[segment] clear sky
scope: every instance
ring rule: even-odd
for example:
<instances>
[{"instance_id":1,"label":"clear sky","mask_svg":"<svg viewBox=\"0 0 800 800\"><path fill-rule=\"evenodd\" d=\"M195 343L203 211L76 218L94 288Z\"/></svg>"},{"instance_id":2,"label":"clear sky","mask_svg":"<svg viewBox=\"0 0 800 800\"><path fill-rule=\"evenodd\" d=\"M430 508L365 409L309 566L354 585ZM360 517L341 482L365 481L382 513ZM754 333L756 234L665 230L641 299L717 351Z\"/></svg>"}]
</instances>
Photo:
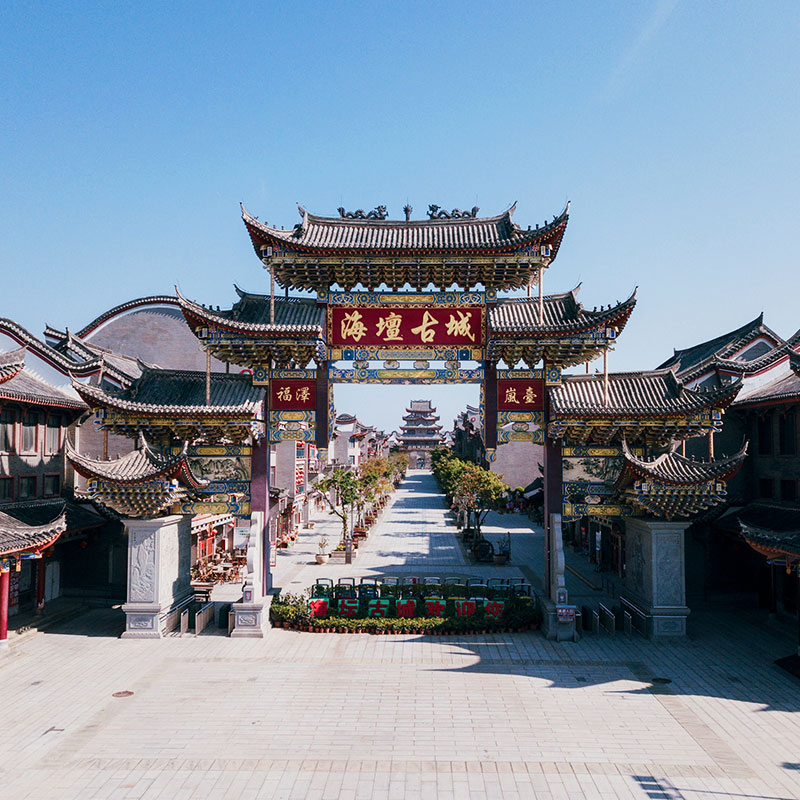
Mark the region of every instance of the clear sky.
<instances>
[{"instance_id":1,"label":"clear sky","mask_svg":"<svg viewBox=\"0 0 800 800\"><path fill-rule=\"evenodd\" d=\"M46 323L77 329L108 307L145 294L170 293L175 282L190 298L227 307L235 300L232 284L263 292L266 279L240 220L238 202L269 223L290 226L297 222L296 201L318 214L385 204L394 218L409 201L420 218L430 202L447 208L479 206L489 216L518 201L515 221L524 226L545 221L572 201L570 224L558 258L546 276L545 291L565 291L582 282L582 301L590 307L623 299L638 284L639 303L611 359L612 369L652 368L679 349L739 326L764 311L767 324L785 337L800 327L797 304L800 155L800 4L793 2L461 2L153 3L5 2L0 16L0 316L9 316L39 334ZM406 400L432 396L448 428L459 406L478 399L474 387L341 391L336 405L388 430L395 427Z\"/></svg>"}]
</instances>

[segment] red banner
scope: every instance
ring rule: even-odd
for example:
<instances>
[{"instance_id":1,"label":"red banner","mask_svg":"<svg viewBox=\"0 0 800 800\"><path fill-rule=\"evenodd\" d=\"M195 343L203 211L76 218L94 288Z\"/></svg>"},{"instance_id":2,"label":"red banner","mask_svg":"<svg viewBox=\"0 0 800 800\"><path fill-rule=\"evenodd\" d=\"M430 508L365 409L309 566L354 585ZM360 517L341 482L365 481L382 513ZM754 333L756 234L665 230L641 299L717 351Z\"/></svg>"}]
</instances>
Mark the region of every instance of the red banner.
<instances>
[{"instance_id":1,"label":"red banner","mask_svg":"<svg viewBox=\"0 0 800 800\"><path fill-rule=\"evenodd\" d=\"M497 407L499 411L539 411L544 409L544 380L506 379L497 381L498 388L497 401Z\"/></svg>"},{"instance_id":2,"label":"red banner","mask_svg":"<svg viewBox=\"0 0 800 800\"><path fill-rule=\"evenodd\" d=\"M316 382L312 380L282 379L275 379L270 382L270 410L316 410Z\"/></svg>"},{"instance_id":3,"label":"red banner","mask_svg":"<svg viewBox=\"0 0 800 800\"><path fill-rule=\"evenodd\" d=\"M483 347L482 308L434 307L421 308L391 307L352 307L334 306L329 308L329 346L340 348L345 347L454 346Z\"/></svg>"}]
</instances>

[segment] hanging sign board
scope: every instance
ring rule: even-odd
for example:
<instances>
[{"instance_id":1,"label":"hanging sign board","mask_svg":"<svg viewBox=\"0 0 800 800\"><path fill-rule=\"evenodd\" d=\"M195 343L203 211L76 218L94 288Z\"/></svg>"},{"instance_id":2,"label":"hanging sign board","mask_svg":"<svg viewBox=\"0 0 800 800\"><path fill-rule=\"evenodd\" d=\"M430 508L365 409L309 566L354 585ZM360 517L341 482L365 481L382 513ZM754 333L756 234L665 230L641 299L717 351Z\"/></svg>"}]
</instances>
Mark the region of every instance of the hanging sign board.
<instances>
[{"instance_id":1,"label":"hanging sign board","mask_svg":"<svg viewBox=\"0 0 800 800\"><path fill-rule=\"evenodd\" d=\"M284 379L273 379L270 383L270 410L316 410L316 382L312 380Z\"/></svg>"},{"instance_id":2,"label":"hanging sign board","mask_svg":"<svg viewBox=\"0 0 800 800\"><path fill-rule=\"evenodd\" d=\"M544 409L544 380L530 379L498 379L497 405L498 411L540 411Z\"/></svg>"},{"instance_id":3,"label":"hanging sign board","mask_svg":"<svg viewBox=\"0 0 800 800\"><path fill-rule=\"evenodd\" d=\"M336 348L381 346L386 347L454 346L482 347L484 307L429 306L425 307L397 307L328 306L328 346Z\"/></svg>"}]
</instances>

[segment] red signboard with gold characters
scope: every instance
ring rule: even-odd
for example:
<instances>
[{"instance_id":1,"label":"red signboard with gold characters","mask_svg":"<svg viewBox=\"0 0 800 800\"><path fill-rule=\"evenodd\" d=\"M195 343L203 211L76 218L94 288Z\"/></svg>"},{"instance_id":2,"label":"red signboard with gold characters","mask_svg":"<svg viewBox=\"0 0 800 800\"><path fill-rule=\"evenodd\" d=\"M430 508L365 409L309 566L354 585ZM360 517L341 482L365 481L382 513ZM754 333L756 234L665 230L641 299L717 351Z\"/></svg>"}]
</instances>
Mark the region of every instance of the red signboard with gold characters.
<instances>
[{"instance_id":1,"label":"red signboard with gold characters","mask_svg":"<svg viewBox=\"0 0 800 800\"><path fill-rule=\"evenodd\" d=\"M334 306L329 309L328 345L332 347L357 347L448 346L483 347L483 310L479 307L462 308L445 306L415 307L372 307Z\"/></svg>"},{"instance_id":2,"label":"red signboard with gold characters","mask_svg":"<svg viewBox=\"0 0 800 800\"><path fill-rule=\"evenodd\" d=\"M499 411L540 411L544 409L544 381L532 379L500 379L496 382L498 387L497 400L497 407Z\"/></svg>"},{"instance_id":3,"label":"red signboard with gold characters","mask_svg":"<svg viewBox=\"0 0 800 800\"><path fill-rule=\"evenodd\" d=\"M312 380L286 379L273 379L270 383L270 409L275 410L316 410L316 383Z\"/></svg>"}]
</instances>

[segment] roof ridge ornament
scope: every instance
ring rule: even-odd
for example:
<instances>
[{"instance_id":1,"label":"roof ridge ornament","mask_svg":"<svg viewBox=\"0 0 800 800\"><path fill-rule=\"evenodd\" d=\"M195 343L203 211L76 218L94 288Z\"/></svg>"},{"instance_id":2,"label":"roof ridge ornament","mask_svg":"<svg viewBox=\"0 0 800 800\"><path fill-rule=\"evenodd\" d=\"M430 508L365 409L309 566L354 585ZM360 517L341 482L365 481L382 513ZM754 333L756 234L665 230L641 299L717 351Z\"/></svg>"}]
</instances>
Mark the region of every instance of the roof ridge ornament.
<instances>
[{"instance_id":1,"label":"roof ridge ornament","mask_svg":"<svg viewBox=\"0 0 800 800\"><path fill-rule=\"evenodd\" d=\"M455 208L449 213L438 205L430 204L429 206L428 217L431 219L447 219L470 218L477 218L479 207L475 206L470 210L462 210Z\"/></svg>"},{"instance_id":2,"label":"roof ridge ornament","mask_svg":"<svg viewBox=\"0 0 800 800\"><path fill-rule=\"evenodd\" d=\"M365 219L384 220L388 217L387 208L385 205L377 205L372 211L365 213L362 208L352 212L345 211L344 207L339 207L337 210L339 213L341 219Z\"/></svg>"}]
</instances>

